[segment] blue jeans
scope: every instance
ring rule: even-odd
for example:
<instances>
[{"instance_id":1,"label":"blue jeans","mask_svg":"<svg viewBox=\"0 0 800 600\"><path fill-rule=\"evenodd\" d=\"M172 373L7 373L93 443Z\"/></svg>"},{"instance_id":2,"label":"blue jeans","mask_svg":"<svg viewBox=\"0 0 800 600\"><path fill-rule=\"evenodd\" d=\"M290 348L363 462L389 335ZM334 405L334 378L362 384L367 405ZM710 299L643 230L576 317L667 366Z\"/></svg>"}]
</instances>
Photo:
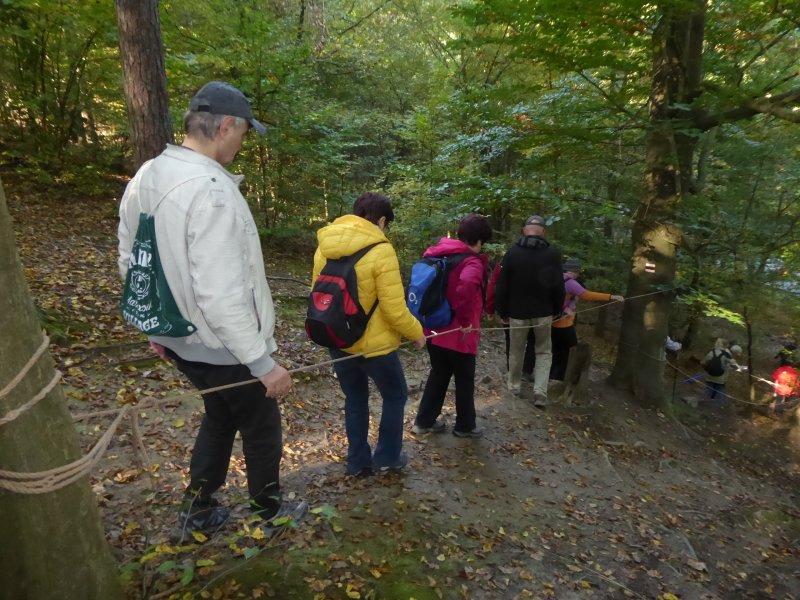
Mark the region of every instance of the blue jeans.
<instances>
[{"instance_id":1,"label":"blue jeans","mask_svg":"<svg viewBox=\"0 0 800 600\"><path fill-rule=\"evenodd\" d=\"M722 383L706 381L706 398L711 401L713 401L716 406L721 407L727 405L727 397L725 391L725 384Z\"/></svg>"},{"instance_id":2,"label":"blue jeans","mask_svg":"<svg viewBox=\"0 0 800 600\"><path fill-rule=\"evenodd\" d=\"M397 352L369 358L359 357L339 362L333 365L345 398L345 422L348 441L347 472L353 475L367 468L393 467L399 464L402 446L404 411L408 393L405 377ZM374 455L368 442L369 424L369 379L373 380L383 400L382 412ZM331 350L332 358L342 358L350 355L338 350Z\"/></svg>"}]
</instances>

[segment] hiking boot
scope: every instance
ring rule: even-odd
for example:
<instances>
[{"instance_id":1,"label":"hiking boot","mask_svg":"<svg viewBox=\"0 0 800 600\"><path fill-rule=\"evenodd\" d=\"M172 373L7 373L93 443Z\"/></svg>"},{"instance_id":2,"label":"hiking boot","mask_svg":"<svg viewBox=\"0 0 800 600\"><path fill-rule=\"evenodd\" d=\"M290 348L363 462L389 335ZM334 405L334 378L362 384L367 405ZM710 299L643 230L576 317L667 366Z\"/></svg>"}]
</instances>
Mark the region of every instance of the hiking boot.
<instances>
[{"instance_id":1,"label":"hiking boot","mask_svg":"<svg viewBox=\"0 0 800 600\"><path fill-rule=\"evenodd\" d=\"M437 419L431 426L425 427L415 423L411 429L411 433L417 434L440 433L446 431L446 423L441 419Z\"/></svg>"},{"instance_id":2,"label":"hiking boot","mask_svg":"<svg viewBox=\"0 0 800 600\"><path fill-rule=\"evenodd\" d=\"M537 408L542 409L546 408L547 404L547 398L544 394L538 393L534 393L533 400L533 406Z\"/></svg>"},{"instance_id":3,"label":"hiking boot","mask_svg":"<svg viewBox=\"0 0 800 600\"><path fill-rule=\"evenodd\" d=\"M457 437L464 438L479 438L483 436L483 429L477 426L470 431L460 431L453 428L453 435Z\"/></svg>"},{"instance_id":4,"label":"hiking boot","mask_svg":"<svg viewBox=\"0 0 800 600\"><path fill-rule=\"evenodd\" d=\"M402 471L409 463L409 458L407 453L401 451L397 461L394 465L377 467L377 472L383 474Z\"/></svg>"},{"instance_id":5,"label":"hiking boot","mask_svg":"<svg viewBox=\"0 0 800 600\"><path fill-rule=\"evenodd\" d=\"M178 526L170 533L170 537L178 543L189 540L194 532L210 535L221 529L229 519L229 511L213 498L205 502L198 502L196 498L184 500L178 518Z\"/></svg>"}]
</instances>

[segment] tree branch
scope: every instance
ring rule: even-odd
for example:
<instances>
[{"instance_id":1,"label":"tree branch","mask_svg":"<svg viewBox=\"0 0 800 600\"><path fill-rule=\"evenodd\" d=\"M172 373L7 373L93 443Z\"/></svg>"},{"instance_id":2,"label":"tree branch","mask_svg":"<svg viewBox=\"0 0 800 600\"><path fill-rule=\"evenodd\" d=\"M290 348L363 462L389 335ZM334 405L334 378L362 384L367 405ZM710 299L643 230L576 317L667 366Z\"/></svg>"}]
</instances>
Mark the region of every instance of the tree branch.
<instances>
[{"instance_id":1,"label":"tree branch","mask_svg":"<svg viewBox=\"0 0 800 600\"><path fill-rule=\"evenodd\" d=\"M358 27L364 22L380 11L386 6L392 2L392 0L386 0L386 1L361 18L351 25L336 34L336 37L340 37L349 31Z\"/></svg>"},{"instance_id":2,"label":"tree branch","mask_svg":"<svg viewBox=\"0 0 800 600\"><path fill-rule=\"evenodd\" d=\"M768 114L795 123L800 123L800 111L795 111L788 107L800 105L800 87L796 87L781 94L747 100L740 105L720 113L712 114L705 112L697 112L690 121L698 129L706 131L723 123L750 118L758 114Z\"/></svg>"}]
</instances>

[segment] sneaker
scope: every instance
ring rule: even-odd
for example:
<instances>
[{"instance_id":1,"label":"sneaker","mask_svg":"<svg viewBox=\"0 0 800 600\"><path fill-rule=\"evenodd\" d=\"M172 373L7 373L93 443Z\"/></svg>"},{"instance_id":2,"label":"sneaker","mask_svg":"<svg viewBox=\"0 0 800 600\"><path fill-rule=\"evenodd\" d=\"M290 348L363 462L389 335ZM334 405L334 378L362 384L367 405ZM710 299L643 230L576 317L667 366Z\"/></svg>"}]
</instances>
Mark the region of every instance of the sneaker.
<instances>
[{"instance_id":1,"label":"sneaker","mask_svg":"<svg viewBox=\"0 0 800 600\"><path fill-rule=\"evenodd\" d=\"M307 515L309 511L309 504L307 500L303 499L293 501L283 500L278 510L273 516L266 518L262 518L265 524L273 528L278 528L288 526L293 526Z\"/></svg>"},{"instance_id":2,"label":"sneaker","mask_svg":"<svg viewBox=\"0 0 800 600\"><path fill-rule=\"evenodd\" d=\"M358 478L363 478L368 477L373 475L373 469L370 467L366 467L353 471L347 470L347 476Z\"/></svg>"},{"instance_id":3,"label":"sneaker","mask_svg":"<svg viewBox=\"0 0 800 600\"><path fill-rule=\"evenodd\" d=\"M394 472L400 472L407 466L409 462L409 458L406 453L401 451L398 461L394 465L377 467L377 472L384 474Z\"/></svg>"},{"instance_id":4,"label":"sneaker","mask_svg":"<svg viewBox=\"0 0 800 600\"><path fill-rule=\"evenodd\" d=\"M521 390L520 388L514 389L509 388L509 393L513 396L517 398L519 398L521 395Z\"/></svg>"},{"instance_id":5,"label":"sneaker","mask_svg":"<svg viewBox=\"0 0 800 600\"><path fill-rule=\"evenodd\" d=\"M446 431L446 423L441 419L437 419L431 426L425 427L415 423L411 429L411 432L415 434L440 433Z\"/></svg>"},{"instance_id":6,"label":"sneaker","mask_svg":"<svg viewBox=\"0 0 800 600\"><path fill-rule=\"evenodd\" d=\"M283 501L275 514L267 518L263 518L260 514L256 513L253 522L253 526L260 529L264 534L267 539L269 539L288 528L296 527L298 521L302 520L309 513L309 503L305 500L299 500L295 501Z\"/></svg>"},{"instance_id":7,"label":"sneaker","mask_svg":"<svg viewBox=\"0 0 800 600\"><path fill-rule=\"evenodd\" d=\"M470 431L460 431L453 428L453 435L457 437L466 438L479 438L483 436L483 429L479 427L476 427Z\"/></svg>"},{"instance_id":8,"label":"sneaker","mask_svg":"<svg viewBox=\"0 0 800 600\"><path fill-rule=\"evenodd\" d=\"M193 533L197 532L210 535L221 529L229 519L229 511L213 498L206 502L198 503L195 498L184 500L179 514L178 525L169 535L177 544L191 539Z\"/></svg>"},{"instance_id":9,"label":"sneaker","mask_svg":"<svg viewBox=\"0 0 800 600\"><path fill-rule=\"evenodd\" d=\"M544 409L547 404L547 398L544 394L538 393L534 393L533 402L533 406L537 408Z\"/></svg>"}]
</instances>

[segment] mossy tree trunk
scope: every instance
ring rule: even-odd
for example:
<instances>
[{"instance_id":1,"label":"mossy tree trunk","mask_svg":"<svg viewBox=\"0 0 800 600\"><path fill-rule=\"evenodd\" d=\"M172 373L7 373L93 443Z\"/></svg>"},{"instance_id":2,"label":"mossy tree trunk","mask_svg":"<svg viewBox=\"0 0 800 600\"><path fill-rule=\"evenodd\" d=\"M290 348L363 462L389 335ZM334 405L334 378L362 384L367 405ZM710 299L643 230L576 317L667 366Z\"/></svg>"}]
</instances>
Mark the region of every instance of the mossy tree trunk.
<instances>
[{"instance_id":1,"label":"mossy tree trunk","mask_svg":"<svg viewBox=\"0 0 800 600\"><path fill-rule=\"evenodd\" d=\"M644 193L633 219L632 237L633 253L626 297L633 298L625 302L618 355L610 380L631 393L642 406L669 409L669 402L664 387L664 347L672 301L671 295L659 292L674 286L677 252L682 233L675 223L681 199L693 191L693 161L697 137L690 132L691 124L678 107L689 104L700 92L703 43L706 5L705 0L690 0L666 9L653 35L653 73L650 101L650 130L646 144Z\"/></svg>"},{"instance_id":2,"label":"mossy tree trunk","mask_svg":"<svg viewBox=\"0 0 800 600\"><path fill-rule=\"evenodd\" d=\"M43 494L27 495L0 489L0 598L31 600L112 600L123 597L117 571L103 532L95 499L86 477L59 490ZM75 461L81 454L72 420L60 387L56 386L46 397L14 420L0 426L0 469L18 472L35 472L49 470ZM0 389L15 377L41 344L43 336L18 255L3 188L0 181L0 288L3 292L0 296ZM36 395L54 376L54 363L46 351L21 382L6 396L0 399L0 416L4 416Z\"/></svg>"}]
</instances>

